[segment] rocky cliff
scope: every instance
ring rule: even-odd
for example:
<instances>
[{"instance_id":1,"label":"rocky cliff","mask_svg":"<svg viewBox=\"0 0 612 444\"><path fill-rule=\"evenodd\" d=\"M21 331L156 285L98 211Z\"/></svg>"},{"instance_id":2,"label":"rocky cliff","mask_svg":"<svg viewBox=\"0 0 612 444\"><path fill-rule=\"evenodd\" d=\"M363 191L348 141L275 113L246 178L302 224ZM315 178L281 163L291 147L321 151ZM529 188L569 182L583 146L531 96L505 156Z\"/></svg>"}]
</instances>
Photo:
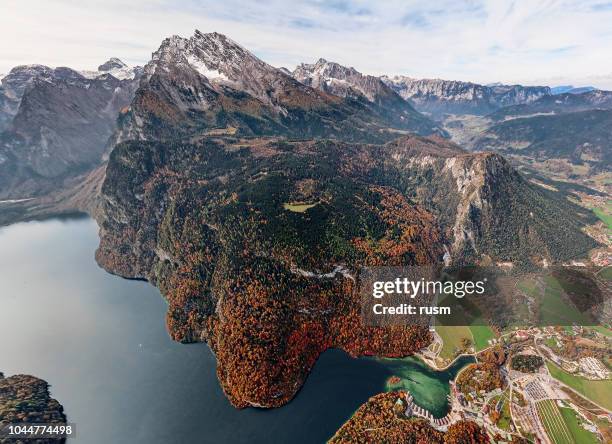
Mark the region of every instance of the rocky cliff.
<instances>
[{"instance_id":1,"label":"rocky cliff","mask_svg":"<svg viewBox=\"0 0 612 444\"><path fill-rule=\"evenodd\" d=\"M380 78L405 99L411 102L417 110L428 114L437 119L443 119L446 114L468 114L483 115L488 114L502 107L532 102L540 98L551 94L549 87L513 85L503 85L499 84L487 86L469 82L434 79L415 79L403 76L384 77Z\"/></svg>"},{"instance_id":2,"label":"rocky cliff","mask_svg":"<svg viewBox=\"0 0 612 444\"><path fill-rule=\"evenodd\" d=\"M120 110L131 102L138 82L132 79L121 80L108 73L100 73L96 76L87 77L69 68L44 69L38 66L38 74L32 72L34 68L24 71L15 68L2 82L10 87L14 97L20 97L18 109L7 129L0 136L0 198L7 197L23 198L43 194L62 187L65 180L94 168L100 164L109 138L116 129L116 120ZM25 80L27 74L33 77ZM16 75L21 76L18 83Z\"/></svg>"}]
</instances>

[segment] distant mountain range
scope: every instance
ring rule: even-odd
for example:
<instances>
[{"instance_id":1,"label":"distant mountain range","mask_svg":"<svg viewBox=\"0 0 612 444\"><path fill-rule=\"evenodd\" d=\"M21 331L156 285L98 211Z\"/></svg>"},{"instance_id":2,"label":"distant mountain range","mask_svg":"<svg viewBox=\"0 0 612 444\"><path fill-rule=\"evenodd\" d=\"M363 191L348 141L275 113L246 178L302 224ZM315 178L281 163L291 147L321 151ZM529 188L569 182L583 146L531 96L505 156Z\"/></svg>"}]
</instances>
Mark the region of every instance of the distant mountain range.
<instances>
[{"instance_id":1,"label":"distant mountain range","mask_svg":"<svg viewBox=\"0 0 612 444\"><path fill-rule=\"evenodd\" d=\"M438 120L449 114L468 114L485 115L505 106L532 102L544 96L552 94L550 88L543 86L499 85L487 86L469 82L443 80L439 79L415 79L403 76L392 77L384 76L381 79L396 91L405 99L411 102L416 109L429 115Z\"/></svg>"},{"instance_id":2,"label":"distant mountain range","mask_svg":"<svg viewBox=\"0 0 612 444\"><path fill-rule=\"evenodd\" d=\"M575 87L571 85L564 85L562 86L552 87L550 92L554 95L568 93L575 94L579 94L597 89L591 86Z\"/></svg>"},{"instance_id":3,"label":"distant mountain range","mask_svg":"<svg viewBox=\"0 0 612 444\"><path fill-rule=\"evenodd\" d=\"M498 122L511 117L551 113L555 114L608 108L612 100L609 92L594 90L581 93L568 86L562 94L557 88L494 84L482 85L468 82L365 75L354 69L321 59L312 64L301 64L292 72L270 66L227 37L217 33L203 34L198 32L189 38L173 37L165 40L146 67L130 67L114 57L99 66L97 71L80 71L36 65L17 66L1 79L0 96L0 198L38 196L63 187L66 181L99 165L112 146L123 140L142 140L227 134L246 136L276 135L293 138L324 138L381 143L407 133L448 136L441 123L448 115L486 115ZM504 150L484 133L473 146ZM584 143L591 143L588 132L582 132Z\"/></svg>"}]
</instances>

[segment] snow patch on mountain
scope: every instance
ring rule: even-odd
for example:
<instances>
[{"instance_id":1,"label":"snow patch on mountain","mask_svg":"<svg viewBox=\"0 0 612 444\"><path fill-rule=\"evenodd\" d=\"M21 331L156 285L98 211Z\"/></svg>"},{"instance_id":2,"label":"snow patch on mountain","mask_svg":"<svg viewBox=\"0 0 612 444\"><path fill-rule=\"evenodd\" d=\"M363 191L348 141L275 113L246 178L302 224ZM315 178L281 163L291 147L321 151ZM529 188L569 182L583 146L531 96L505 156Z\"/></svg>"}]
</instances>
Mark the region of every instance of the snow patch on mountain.
<instances>
[{"instance_id":1,"label":"snow patch on mountain","mask_svg":"<svg viewBox=\"0 0 612 444\"><path fill-rule=\"evenodd\" d=\"M193 67L198 73L210 80L221 80L228 81L229 79L226 75L217 70L208 68L206 64L200 59L193 54L189 54L186 58L189 65Z\"/></svg>"},{"instance_id":2,"label":"snow patch on mountain","mask_svg":"<svg viewBox=\"0 0 612 444\"><path fill-rule=\"evenodd\" d=\"M138 66L133 67L129 66L119 59L114 56L107 61L99 66L97 71L87 70L79 71L80 74L89 79L94 79L100 76L107 74L111 75L119 80L133 80L140 72L142 68Z\"/></svg>"}]
</instances>

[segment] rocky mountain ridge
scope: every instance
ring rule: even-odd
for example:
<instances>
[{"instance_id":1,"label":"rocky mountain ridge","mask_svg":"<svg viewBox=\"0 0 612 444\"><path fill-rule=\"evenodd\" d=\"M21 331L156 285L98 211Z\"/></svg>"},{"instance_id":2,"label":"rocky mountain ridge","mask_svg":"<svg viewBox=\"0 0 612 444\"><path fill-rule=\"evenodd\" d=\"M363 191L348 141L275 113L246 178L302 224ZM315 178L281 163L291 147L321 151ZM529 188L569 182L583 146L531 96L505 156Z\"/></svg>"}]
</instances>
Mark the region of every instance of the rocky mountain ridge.
<instances>
[{"instance_id":1,"label":"rocky mountain ridge","mask_svg":"<svg viewBox=\"0 0 612 444\"><path fill-rule=\"evenodd\" d=\"M430 115L438 120L449 114L466 114L485 115L505 106L532 102L540 98L551 94L550 88L545 86L499 85L486 86L470 82L433 79L415 79L404 76L382 76L381 79L396 91L402 97L411 102L417 110Z\"/></svg>"},{"instance_id":2,"label":"rocky mountain ridge","mask_svg":"<svg viewBox=\"0 0 612 444\"><path fill-rule=\"evenodd\" d=\"M64 180L93 168L101 162L109 138L114 132L119 111L130 103L137 85L137 79L119 79L106 71L95 76L86 77L79 72L68 68L51 69L40 65L16 68L3 79L3 87L10 98L20 102L6 129L0 135L0 197L13 197L22 198L44 194L54 189L61 188Z\"/></svg>"},{"instance_id":3,"label":"rocky mountain ridge","mask_svg":"<svg viewBox=\"0 0 612 444\"><path fill-rule=\"evenodd\" d=\"M525 117L540 114L561 114L593 110L601 110L612 109L612 91L594 90L580 93L564 93L544 96L532 102L523 104L510 106L502 108L491 114L488 117L496 121L500 121L518 117Z\"/></svg>"},{"instance_id":4,"label":"rocky mountain ridge","mask_svg":"<svg viewBox=\"0 0 612 444\"><path fill-rule=\"evenodd\" d=\"M330 62L322 58L313 64L301 64L292 72L292 76L304 84L333 95L362 103L375 114L382 116L399 128L405 127L410 128L410 122L417 121L424 121L423 116L378 77L363 74L351 67L346 67L334 62ZM444 134L440 129L439 134Z\"/></svg>"},{"instance_id":5,"label":"rocky mountain ridge","mask_svg":"<svg viewBox=\"0 0 612 444\"><path fill-rule=\"evenodd\" d=\"M398 128L382 116L373 114L366 106L304 85L283 71L263 62L247 50L224 35L216 33L205 34L197 31L189 39L176 36L165 39L146 66L134 101L122 119L116 140L158 140L166 138L203 136L210 132L236 133L247 136L276 135L298 138L327 137L375 141L388 140L394 136L393 130L411 130L428 134L438 131L436 125L421 115L415 114Z\"/></svg>"}]
</instances>

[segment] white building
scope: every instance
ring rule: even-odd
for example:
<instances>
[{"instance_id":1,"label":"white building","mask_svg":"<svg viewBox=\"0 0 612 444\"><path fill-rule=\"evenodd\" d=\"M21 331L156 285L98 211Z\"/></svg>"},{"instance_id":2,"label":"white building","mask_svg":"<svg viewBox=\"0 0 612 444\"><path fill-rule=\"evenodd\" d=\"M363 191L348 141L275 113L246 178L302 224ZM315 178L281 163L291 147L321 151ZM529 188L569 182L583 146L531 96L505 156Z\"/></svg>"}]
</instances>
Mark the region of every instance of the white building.
<instances>
[{"instance_id":1,"label":"white building","mask_svg":"<svg viewBox=\"0 0 612 444\"><path fill-rule=\"evenodd\" d=\"M598 379L607 379L610 373L606 367L597 359L593 357L580 358L579 362L580 368L582 372L590 376L596 377Z\"/></svg>"}]
</instances>

